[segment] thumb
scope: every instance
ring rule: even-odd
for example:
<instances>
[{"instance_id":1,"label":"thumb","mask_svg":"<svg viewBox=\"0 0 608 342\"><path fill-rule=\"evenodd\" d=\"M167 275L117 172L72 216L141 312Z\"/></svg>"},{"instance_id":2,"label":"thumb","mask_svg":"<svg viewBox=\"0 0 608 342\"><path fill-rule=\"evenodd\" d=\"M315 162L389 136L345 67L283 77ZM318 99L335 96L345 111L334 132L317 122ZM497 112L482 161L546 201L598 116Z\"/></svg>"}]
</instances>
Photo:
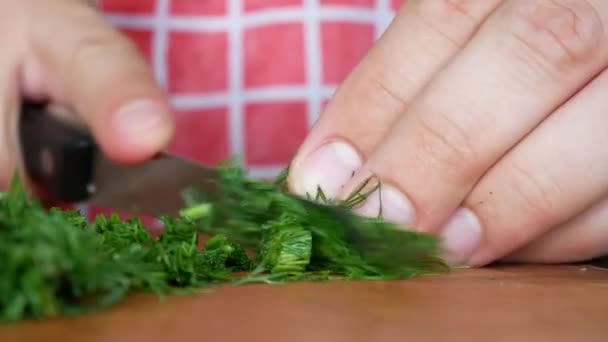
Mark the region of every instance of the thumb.
<instances>
[{"instance_id":1,"label":"thumb","mask_svg":"<svg viewBox=\"0 0 608 342\"><path fill-rule=\"evenodd\" d=\"M23 69L23 85L25 93L35 95L42 93L50 96L52 102L57 102L68 107L88 125L100 146L111 158L124 163L138 162L153 156L169 143L174 130L170 107L164 93L156 83L146 62L138 52L134 44L107 23L103 17L91 6L84 2L63 1L59 2L40 2L47 7L35 12L44 14L31 20L33 26L30 39L32 48Z\"/></svg>"}]
</instances>

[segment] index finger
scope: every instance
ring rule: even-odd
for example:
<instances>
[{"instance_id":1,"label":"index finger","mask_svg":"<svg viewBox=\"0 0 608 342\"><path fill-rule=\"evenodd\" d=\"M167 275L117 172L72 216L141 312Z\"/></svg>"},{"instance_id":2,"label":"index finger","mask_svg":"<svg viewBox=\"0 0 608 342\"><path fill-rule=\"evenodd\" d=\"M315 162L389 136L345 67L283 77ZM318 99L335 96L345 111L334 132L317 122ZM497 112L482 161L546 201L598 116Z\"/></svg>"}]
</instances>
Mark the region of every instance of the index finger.
<instances>
[{"instance_id":1,"label":"index finger","mask_svg":"<svg viewBox=\"0 0 608 342\"><path fill-rule=\"evenodd\" d=\"M290 168L290 182L292 191L302 194L309 193L313 195L319 185L328 197L335 197L354 171L370 154L393 123L403 112L420 91L433 77L461 48L471 37L484 20L502 0L474 1L434 0L429 1L407 0L385 33L340 86L335 95L301 147Z\"/></svg>"},{"instance_id":2,"label":"index finger","mask_svg":"<svg viewBox=\"0 0 608 342\"><path fill-rule=\"evenodd\" d=\"M382 192L370 197L358 210L362 213L375 215L381 202L384 218L433 232L441 230L448 235L446 243L464 259L473 252L484 234L488 233L468 210L457 210L465 198L491 168L562 104L608 65L608 45L603 27L608 22L606 1L546 0L542 1L508 0L486 22L472 41L415 100L405 114L345 189L353 189L371 173L377 176L383 183ZM496 239L493 252L501 242L506 246L506 241ZM497 179L497 184L507 179Z\"/></svg>"},{"instance_id":3,"label":"index finger","mask_svg":"<svg viewBox=\"0 0 608 342\"><path fill-rule=\"evenodd\" d=\"M31 42L25 69L30 71L25 79L25 88L40 93L44 93L52 100L72 108L88 125L104 151L112 158L124 162L137 162L152 156L167 145L173 133L173 123L167 97L155 80L150 68L133 43L114 28L87 2L70 0L37 2L35 13L30 13L31 29L29 38Z\"/></svg>"}]
</instances>

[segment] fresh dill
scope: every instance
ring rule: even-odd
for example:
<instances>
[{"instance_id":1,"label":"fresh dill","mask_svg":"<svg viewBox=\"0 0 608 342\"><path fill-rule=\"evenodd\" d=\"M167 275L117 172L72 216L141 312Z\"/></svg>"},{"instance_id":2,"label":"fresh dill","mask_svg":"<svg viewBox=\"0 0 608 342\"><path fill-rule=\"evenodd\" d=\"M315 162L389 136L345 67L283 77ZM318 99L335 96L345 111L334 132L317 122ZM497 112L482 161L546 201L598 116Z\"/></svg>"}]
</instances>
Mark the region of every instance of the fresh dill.
<instances>
[{"instance_id":1,"label":"fresh dill","mask_svg":"<svg viewBox=\"0 0 608 342\"><path fill-rule=\"evenodd\" d=\"M135 291L148 291L162 296L178 293L190 293L198 289L224 283L242 284L256 282L276 284L293 281L376 280L406 279L418 275L445 271L449 269L440 257L439 241L433 235L401 229L379 218L365 218L354 215L351 210L365 199L362 189L369 187L367 181L346 200L339 202L331 202L321 190L312 198L303 198L287 192L287 169L273 182L248 179L243 168L233 160L220 164L218 182L221 196L212 200L191 189L184 191L184 208L179 217L162 217L163 229L159 237L153 237L138 218L121 220L118 215L100 215L89 222L80 212L55 208L45 209L36 199L28 195L19 178L15 176L9 190L0 195L0 319L8 321L81 314L111 307Z\"/></svg>"}]
</instances>

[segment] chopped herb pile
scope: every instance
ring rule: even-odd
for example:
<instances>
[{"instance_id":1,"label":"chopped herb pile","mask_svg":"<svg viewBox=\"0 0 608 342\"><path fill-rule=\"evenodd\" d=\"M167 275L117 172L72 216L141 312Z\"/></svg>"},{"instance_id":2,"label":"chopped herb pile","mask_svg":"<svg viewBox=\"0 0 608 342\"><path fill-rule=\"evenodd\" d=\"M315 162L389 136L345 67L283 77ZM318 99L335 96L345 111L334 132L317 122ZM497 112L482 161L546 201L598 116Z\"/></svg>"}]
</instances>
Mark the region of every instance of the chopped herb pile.
<instances>
[{"instance_id":1,"label":"chopped herb pile","mask_svg":"<svg viewBox=\"0 0 608 342\"><path fill-rule=\"evenodd\" d=\"M439 241L430 234L401 230L378 218L365 218L353 215L350 209L366 197L359 193L341 203L329 203L320 191L314 201L295 196L286 191L284 174L274 183L247 179L244 171L236 162L228 161L219 168L218 188L222 196L211 201L192 190L184 192L185 206L180 217L162 217L163 230L159 237L153 237L137 218L122 220L115 214L108 216L100 215L90 222L78 211L43 208L38 201L27 194L19 178L15 176L8 192L0 194L0 320L14 321L31 318L46 318L61 315L76 315L107 308L119 302L133 291L148 291L162 296L179 293L188 293L196 289L223 283L282 283L292 281L319 281L336 279L369 280L405 279L417 275L446 271L447 267L439 256ZM206 241L201 240L202 235L209 237Z\"/></svg>"}]
</instances>

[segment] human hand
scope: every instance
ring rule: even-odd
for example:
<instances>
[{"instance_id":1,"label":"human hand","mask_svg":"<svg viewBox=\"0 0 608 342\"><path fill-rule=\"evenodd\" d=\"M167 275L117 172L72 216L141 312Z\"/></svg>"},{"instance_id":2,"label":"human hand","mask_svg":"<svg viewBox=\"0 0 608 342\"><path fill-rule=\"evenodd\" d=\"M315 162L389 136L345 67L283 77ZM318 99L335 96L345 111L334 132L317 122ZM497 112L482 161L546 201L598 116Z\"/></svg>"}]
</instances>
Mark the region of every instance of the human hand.
<instances>
[{"instance_id":1,"label":"human hand","mask_svg":"<svg viewBox=\"0 0 608 342\"><path fill-rule=\"evenodd\" d=\"M174 130L168 102L164 93L156 84L147 65L132 42L109 25L93 5L93 1L77 0L0 0L0 40L2 47L0 58L0 130L3 139L0 145L0 186L5 187L20 162L17 143L17 120L21 99L47 100L70 115L70 119L87 124L103 150L109 157L121 162L128 163L141 161L154 155L168 143ZM74 117L72 113L78 113L81 117Z\"/></svg>"},{"instance_id":2,"label":"human hand","mask_svg":"<svg viewBox=\"0 0 608 342\"><path fill-rule=\"evenodd\" d=\"M290 168L290 182L293 192L314 195L319 185L328 197L343 198L373 174L383 185L355 212L376 216L381 203L384 218L421 230L439 234L444 241L447 260L454 264L481 266L499 260L534 262L575 262L608 253L608 115L608 70L608 2L601 0L408 0L383 36L342 84L303 144Z\"/></svg>"}]
</instances>

